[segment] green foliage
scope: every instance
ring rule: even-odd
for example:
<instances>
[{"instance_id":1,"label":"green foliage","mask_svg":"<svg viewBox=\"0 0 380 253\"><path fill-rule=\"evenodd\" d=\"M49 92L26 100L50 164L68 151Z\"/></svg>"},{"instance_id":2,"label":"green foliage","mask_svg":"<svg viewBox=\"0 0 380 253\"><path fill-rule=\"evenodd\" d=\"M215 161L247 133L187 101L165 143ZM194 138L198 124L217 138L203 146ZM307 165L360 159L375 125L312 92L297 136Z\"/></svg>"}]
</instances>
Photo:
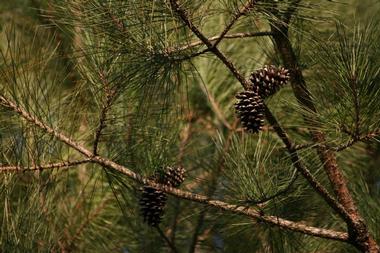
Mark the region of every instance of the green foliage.
<instances>
[{"instance_id":1,"label":"green foliage","mask_svg":"<svg viewBox=\"0 0 380 253\"><path fill-rule=\"evenodd\" d=\"M245 207L252 207L264 215L271 215L317 227L345 231L344 223L294 168L292 159L268 121L262 133L255 135L244 133L234 114L235 95L243 88L222 62L209 52L201 52L206 48L171 9L169 1L162 0L154 1L91 0L81 1L8 1L0 3L0 95L10 98L17 106L91 150L99 136L97 153L148 178L166 166L181 165L188 171L182 189ZM139 214L140 185L118 172L89 163L70 167L22 172L0 172L0 252L170 252L169 240L181 252L356 252L354 247L342 243L288 231L248 218L169 196L160 230L146 226ZM289 30L292 43L316 108L316 113L306 110L298 104L290 84L265 101L294 144L307 144L299 152L300 159L321 184L333 192L307 128L321 130L327 137L325 144L336 147L378 131L380 127L379 53L379 24L377 18L358 11L356 24L351 24L352 13L361 1L319 1L263 1L257 1L250 13L239 18L227 34L268 31L297 6ZM19 114L0 106L0 166L13 165L31 168L35 166L84 158L47 132L20 118ZM378 160L379 148L375 134L337 151L338 163L346 177L359 209L376 240L380 239L379 228L380 217ZM217 46L245 77L265 64L283 65L270 36L244 37L238 38L224 38ZM208 37L219 35L245 1L240 0L198 1L179 1L192 22ZM380 6L375 0L368 0L364 3L377 11ZM312 117L314 121L305 121L303 116Z\"/></svg>"}]
</instances>

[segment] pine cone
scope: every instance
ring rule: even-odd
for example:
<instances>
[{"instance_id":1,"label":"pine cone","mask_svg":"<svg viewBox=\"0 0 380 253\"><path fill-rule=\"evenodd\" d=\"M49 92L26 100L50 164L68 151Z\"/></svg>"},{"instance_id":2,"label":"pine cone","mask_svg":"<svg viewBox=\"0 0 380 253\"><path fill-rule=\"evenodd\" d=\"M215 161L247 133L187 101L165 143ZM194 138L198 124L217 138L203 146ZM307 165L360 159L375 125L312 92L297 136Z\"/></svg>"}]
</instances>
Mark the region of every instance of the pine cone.
<instances>
[{"instance_id":1,"label":"pine cone","mask_svg":"<svg viewBox=\"0 0 380 253\"><path fill-rule=\"evenodd\" d=\"M164 209L166 202L167 198L166 194L161 191L149 186L144 186L142 190L142 194L139 202L140 206L141 213L143 217L144 222L145 222L150 226L157 226L161 221L162 217L164 213Z\"/></svg>"},{"instance_id":2,"label":"pine cone","mask_svg":"<svg viewBox=\"0 0 380 253\"><path fill-rule=\"evenodd\" d=\"M185 169L181 167L167 167L166 171L163 174L162 179L162 183L165 184L166 184L172 187L178 187L184 181L184 177Z\"/></svg>"},{"instance_id":3,"label":"pine cone","mask_svg":"<svg viewBox=\"0 0 380 253\"><path fill-rule=\"evenodd\" d=\"M166 204L167 197L165 193L153 187L147 186L142 187L142 192L139 203L140 205L141 215L143 216L144 222L151 226L158 226L161 221L162 217L164 213L164 208ZM173 187L179 187L184 180L185 169L181 167L167 167L166 170L156 174L150 178L158 183Z\"/></svg>"},{"instance_id":4,"label":"pine cone","mask_svg":"<svg viewBox=\"0 0 380 253\"><path fill-rule=\"evenodd\" d=\"M278 68L274 66L267 66L267 65L263 68L258 70L252 73L250 79L252 85L251 89L256 92L264 99L274 94L285 84L286 84L290 77L288 70L282 67Z\"/></svg>"},{"instance_id":5,"label":"pine cone","mask_svg":"<svg viewBox=\"0 0 380 253\"><path fill-rule=\"evenodd\" d=\"M236 113L237 113L245 130L246 130L252 133L256 133L262 129L264 123L263 116L264 105L262 100L260 96L256 92L252 91L244 91L235 96L239 100L235 104Z\"/></svg>"}]
</instances>

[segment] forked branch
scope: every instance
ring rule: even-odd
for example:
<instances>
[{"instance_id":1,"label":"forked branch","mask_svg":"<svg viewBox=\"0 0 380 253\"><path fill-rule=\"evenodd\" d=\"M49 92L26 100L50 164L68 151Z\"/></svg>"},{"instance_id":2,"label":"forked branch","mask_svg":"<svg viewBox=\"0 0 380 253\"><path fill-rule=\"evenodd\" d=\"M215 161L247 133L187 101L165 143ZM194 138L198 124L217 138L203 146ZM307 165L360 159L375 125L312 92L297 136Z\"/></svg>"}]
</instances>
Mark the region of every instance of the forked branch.
<instances>
[{"instance_id":1,"label":"forked branch","mask_svg":"<svg viewBox=\"0 0 380 253\"><path fill-rule=\"evenodd\" d=\"M316 179L310 172L303 164L300 159L293 145L284 129L280 126L276 119L267 106L265 106L265 114L267 119L272 126L285 145L289 153L294 166L304 177L309 183L316 192L323 197L328 204L345 220L351 220L348 214L346 211L328 192ZM245 89L249 87L249 83L240 73L232 63L226 57L219 49L213 46L213 45L191 21L188 17L185 10L181 9L177 0L170 0L171 5L173 10L196 36L206 45L209 50L213 53L222 61L241 84Z\"/></svg>"}]
</instances>

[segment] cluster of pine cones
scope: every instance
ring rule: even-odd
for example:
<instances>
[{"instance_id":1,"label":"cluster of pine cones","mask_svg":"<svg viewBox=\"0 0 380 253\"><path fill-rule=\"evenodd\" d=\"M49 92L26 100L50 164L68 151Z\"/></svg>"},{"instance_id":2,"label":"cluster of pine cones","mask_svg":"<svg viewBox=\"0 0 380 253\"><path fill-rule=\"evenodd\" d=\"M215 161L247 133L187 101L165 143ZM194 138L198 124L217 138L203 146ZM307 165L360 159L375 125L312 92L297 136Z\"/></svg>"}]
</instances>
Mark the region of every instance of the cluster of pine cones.
<instances>
[{"instance_id":1,"label":"cluster of pine cones","mask_svg":"<svg viewBox=\"0 0 380 253\"><path fill-rule=\"evenodd\" d=\"M266 66L252 73L250 78L251 84L248 89L237 94L236 97L238 101L235 104L235 109L241 121L242 125L246 131L253 133L259 132L262 128L264 124L264 99L276 93L282 86L286 84L290 77L288 70L283 67L279 68L272 66Z\"/></svg>"},{"instance_id":2,"label":"cluster of pine cones","mask_svg":"<svg viewBox=\"0 0 380 253\"><path fill-rule=\"evenodd\" d=\"M161 221L162 217L164 213L164 208L166 204L167 198L166 194L160 190L150 186L143 186L141 190L141 196L139 201L141 214L145 223L146 223L150 226L154 227L158 226ZM150 179L158 183L172 187L179 187L184 180L185 169L181 167L167 167L166 169L157 173L152 177Z\"/></svg>"}]
</instances>

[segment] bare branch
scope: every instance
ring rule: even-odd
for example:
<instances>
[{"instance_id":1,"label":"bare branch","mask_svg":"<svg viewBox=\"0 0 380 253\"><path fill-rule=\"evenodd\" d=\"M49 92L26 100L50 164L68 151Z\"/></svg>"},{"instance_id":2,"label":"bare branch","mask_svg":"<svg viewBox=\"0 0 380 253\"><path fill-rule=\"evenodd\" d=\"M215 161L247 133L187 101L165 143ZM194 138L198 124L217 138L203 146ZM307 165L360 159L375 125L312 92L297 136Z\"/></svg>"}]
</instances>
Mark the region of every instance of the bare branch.
<instances>
[{"instance_id":1,"label":"bare branch","mask_svg":"<svg viewBox=\"0 0 380 253\"><path fill-rule=\"evenodd\" d=\"M196 57L204 54L210 52L210 50L211 49L207 48L206 49L193 53L189 55L177 58L176 60L182 61L187 60L189 60Z\"/></svg>"},{"instance_id":2,"label":"bare branch","mask_svg":"<svg viewBox=\"0 0 380 253\"><path fill-rule=\"evenodd\" d=\"M92 160L102 166L114 169L139 182L161 190L164 192L182 199L188 200L208 205L216 208L222 210L245 215L263 222L281 227L281 228L318 237L331 239L341 241L348 241L348 233L340 232L309 226L299 222L295 222L283 219L276 216L264 216L253 208L230 204L217 200L213 200L205 196L184 191L164 185L156 183L135 173L129 169L106 158L96 156L92 158Z\"/></svg>"},{"instance_id":3,"label":"bare branch","mask_svg":"<svg viewBox=\"0 0 380 253\"><path fill-rule=\"evenodd\" d=\"M91 163L91 159L87 158L88 159L69 161L65 161L54 163L42 165L26 166L0 166L0 172L23 172L30 171L43 170L60 169L74 166L87 163Z\"/></svg>"}]
</instances>

